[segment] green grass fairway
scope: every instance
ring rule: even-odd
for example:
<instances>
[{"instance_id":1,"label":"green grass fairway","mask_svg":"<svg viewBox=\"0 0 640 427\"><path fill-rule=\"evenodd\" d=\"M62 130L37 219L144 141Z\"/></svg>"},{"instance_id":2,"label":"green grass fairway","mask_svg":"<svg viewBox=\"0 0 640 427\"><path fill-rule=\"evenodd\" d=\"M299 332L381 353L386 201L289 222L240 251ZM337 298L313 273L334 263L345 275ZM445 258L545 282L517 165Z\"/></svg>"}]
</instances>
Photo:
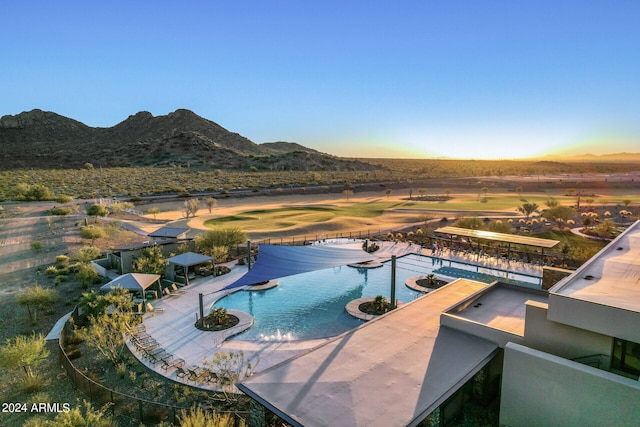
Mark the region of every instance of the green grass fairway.
<instances>
[{"instance_id":1,"label":"green grass fairway","mask_svg":"<svg viewBox=\"0 0 640 427\"><path fill-rule=\"evenodd\" d=\"M347 206L319 206L297 207L286 207L267 210L255 210L233 215L205 221L204 225L209 228L214 228L225 225L233 225L247 231L264 230L278 230L291 227L296 225L322 223L338 218L374 218L382 215L387 210L405 206L410 203L392 201L386 202L374 201L376 202L358 203Z\"/></svg>"}]
</instances>

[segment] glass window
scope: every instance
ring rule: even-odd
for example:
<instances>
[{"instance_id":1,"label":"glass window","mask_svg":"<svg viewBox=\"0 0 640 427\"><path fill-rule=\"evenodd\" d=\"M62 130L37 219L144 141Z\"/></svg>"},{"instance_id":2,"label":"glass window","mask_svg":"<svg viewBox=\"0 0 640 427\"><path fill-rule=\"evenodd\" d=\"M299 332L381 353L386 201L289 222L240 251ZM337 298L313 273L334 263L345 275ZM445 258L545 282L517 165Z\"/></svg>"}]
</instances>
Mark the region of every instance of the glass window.
<instances>
[{"instance_id":1,"label":"glass window","mask_svg":"<svg viewBox=\"0 0 640 427\"><path fill-rule=\"evenodd\" d=\"M633 342L617 338L615 338L612 359L612 368L619 371L629 374L637 379L640 374L640 344Z\"/></svg>"}]
</instances>

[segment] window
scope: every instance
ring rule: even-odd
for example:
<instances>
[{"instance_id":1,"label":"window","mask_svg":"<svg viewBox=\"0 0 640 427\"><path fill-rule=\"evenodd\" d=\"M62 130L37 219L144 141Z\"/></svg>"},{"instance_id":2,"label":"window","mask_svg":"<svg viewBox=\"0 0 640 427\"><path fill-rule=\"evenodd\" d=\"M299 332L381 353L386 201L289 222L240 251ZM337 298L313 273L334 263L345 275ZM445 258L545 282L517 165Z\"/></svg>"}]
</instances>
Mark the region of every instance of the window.
<instances>
[{"instance_id":1,"label":"window","mask_svg":"<svg viewBox=\"0 0 640 427\"><path fill-rule=\"evenodd\" d=\"M640 375L640 344L633 342L617 338L614 339L614 344L611 368L617 371L620 371L630 377L637 379Z\"/></svg>"}]
</instances>

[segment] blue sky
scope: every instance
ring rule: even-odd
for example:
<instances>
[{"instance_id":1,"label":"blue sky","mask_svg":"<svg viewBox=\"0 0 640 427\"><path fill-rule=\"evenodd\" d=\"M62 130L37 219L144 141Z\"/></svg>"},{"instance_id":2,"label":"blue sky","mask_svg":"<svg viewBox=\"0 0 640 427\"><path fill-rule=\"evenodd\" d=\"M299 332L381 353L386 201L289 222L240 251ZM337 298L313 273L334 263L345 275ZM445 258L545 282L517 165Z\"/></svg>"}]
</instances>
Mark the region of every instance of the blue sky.
<instances>
[{"instance_id":1,"label":"blue sky","mask_svg":"<svg viewBox=\"0 0 640 427\"><path fill-rule=\"evenodd\" d=\"M92 126L110 127L143 109L159 116L184 107L258 143L281 140L295 142L336 155L370 157L411 157L510 158L560 153L640 152L640 1L369 1L365 2L239 1L116 1L96 2L7 0L0 8L0 116L38 108L56 112Z\"/></svg>"}]
</instances>

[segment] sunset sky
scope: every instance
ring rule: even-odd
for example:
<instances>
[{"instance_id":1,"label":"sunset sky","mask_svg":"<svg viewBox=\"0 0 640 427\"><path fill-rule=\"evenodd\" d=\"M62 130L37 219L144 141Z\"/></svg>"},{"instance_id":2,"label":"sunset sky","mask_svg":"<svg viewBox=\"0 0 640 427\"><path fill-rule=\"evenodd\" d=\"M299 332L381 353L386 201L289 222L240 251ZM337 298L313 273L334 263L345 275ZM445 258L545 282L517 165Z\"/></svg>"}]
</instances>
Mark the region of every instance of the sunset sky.
<instances>
[{"instance_id":1,"label":"sunset sky","mask_svg":"<svg viewBox=\"0 0 640 427\"><path fill-rule=\"evenodd\" d=\"M256 142L290 141L336 155L362 157L517 158L550 154L640 152L640 2L636 1L379 1L111 1L100 2L7 0L0 8L0 116L37 108L62 114L91 126L110 127L141 110L160 116L184 107Z\"/></svg>"}]
</instances>

